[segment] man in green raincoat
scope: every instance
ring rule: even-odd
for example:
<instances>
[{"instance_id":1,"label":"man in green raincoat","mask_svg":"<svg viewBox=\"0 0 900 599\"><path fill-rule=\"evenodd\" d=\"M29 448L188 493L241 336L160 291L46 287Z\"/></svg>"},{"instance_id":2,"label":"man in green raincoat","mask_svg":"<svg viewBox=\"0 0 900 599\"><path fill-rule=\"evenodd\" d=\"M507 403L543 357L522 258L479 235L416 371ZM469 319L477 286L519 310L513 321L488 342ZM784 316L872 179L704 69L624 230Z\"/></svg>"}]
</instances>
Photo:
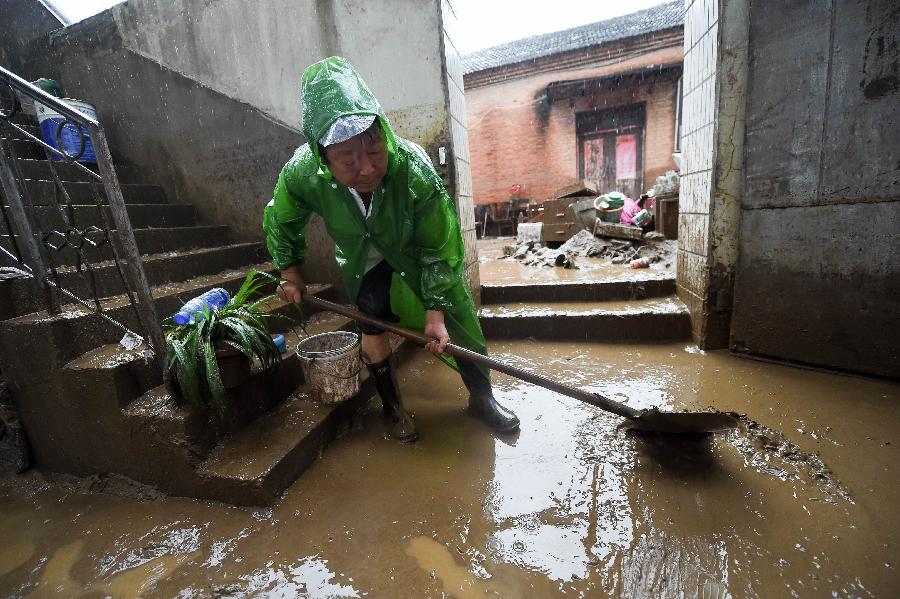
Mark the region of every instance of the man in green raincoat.
<instances>
[{"instance_id":1,"label":"man in green raincoat","mask_svg":"<svg viewBox=\"0 0 900 599\"><path fill-rule=\"evenodd\" d=\"M464 276L464 257L461 231L450 199L424 150L411 141L395 136L381 107L354 68L343 58L331 57L307 67L301 78L302 131L309 142L299 148L280 173L271 202L265 208L263 223L268 249L284 281L278 293L288 301L301 302L304 285L299 269L306 251L305 228L312 214L319 214L335 244L335 253L349 294L362 312L383 320L400 321L403 325L421 330L435 340L427 348L439 356L450 341L469 349L486 354L486 344ZM393 420L392 435L405 443L417 439L414 423L403 406L393 372L393 360L385 331L362 325L362 354L384 405L384 414ZM468 411L498 431L515 431L520 424L517 417L494 400L488 369L461 360L456 365L470 395Z\"/></svg>"}]
</instances>

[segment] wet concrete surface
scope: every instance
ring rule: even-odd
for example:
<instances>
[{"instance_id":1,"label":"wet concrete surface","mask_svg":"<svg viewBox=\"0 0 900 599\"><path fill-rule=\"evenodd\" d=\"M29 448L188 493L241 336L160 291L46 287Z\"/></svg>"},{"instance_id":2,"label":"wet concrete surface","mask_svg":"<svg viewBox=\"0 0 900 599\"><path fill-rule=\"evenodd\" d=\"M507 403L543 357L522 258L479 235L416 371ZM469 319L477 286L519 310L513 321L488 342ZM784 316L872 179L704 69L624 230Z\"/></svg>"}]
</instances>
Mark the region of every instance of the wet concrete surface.
<instances>
[{"instance_id":1,"label":"wet concrete surface","mask_svg":"<svg viewBox=\"0 0 900 599\"><path fill-rule=\"evenodd\" d=\"M647 268L632 269L626 264L611 264L608 260L601 258L578 257L574 260L579 267L572 269L526 265L517 260L503 257L502 248L507 245L515 245L515 238L499 238L478 241L479 260L479 273L482 284L501 285L531 284L545 282L553 282L562 284L580 282L633 281L655 280L675 277L675 260L656 262Z\"/></svg>"},{"instance_id":2,"label":"wet concrete surface","mask_svg":"<svg viewBox=\"0 0 900 599\"><path fill-rule=\"evenodd\" d=\"M641 281L675 277L674 265L668 268L662 263L651 264L649 268L633 269L626 265L612 264L602 259L588 258L577 258L579 268L573 269L524 265L516 260L507 258L485 260L479 264L479 272L483 282L490 284L525 284L550 281L562 283L576 281L590 282L597 281Z\"/></svg>"},{"instance_id":3,"label":"wet concrete surface","mask_svg":"<svg viewBox=\"0 0 900 599\"><path fill-rule=\"evenodd\" d=\"M454 373L421 351L403 365L400 382L422 437L414 446L392 442L374 406L345 432L271 510L251 510L179 498L136 498L85 492L90 485L48 486L35 474L0 487L0 596L133 597L558 597L895 597L898 593L898 425L900 421L900 385L802 370L700 351L685 344L645 345L533 343L492 342L493 355L639 407L715 408L749 415L741 431L698 441L639 436L620 429L621 419L502 375L495 377L498 398L518 412L523 428L516 437L500 438L463 414L464 394Z\"/></svg>"}]
</instances>

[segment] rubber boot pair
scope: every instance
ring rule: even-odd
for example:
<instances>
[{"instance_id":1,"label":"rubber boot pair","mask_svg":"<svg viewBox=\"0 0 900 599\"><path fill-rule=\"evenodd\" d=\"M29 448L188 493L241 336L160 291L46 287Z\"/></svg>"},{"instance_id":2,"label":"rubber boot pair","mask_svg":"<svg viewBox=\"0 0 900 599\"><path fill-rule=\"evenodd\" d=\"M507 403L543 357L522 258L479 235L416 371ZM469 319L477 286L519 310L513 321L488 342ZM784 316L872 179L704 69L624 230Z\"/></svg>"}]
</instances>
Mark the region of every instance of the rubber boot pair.
<instances>
[{"instance_id":1,"label":"rubber boot pair","mask_svg":"<svg viewBox=\"0 0 900 599\"><path fill-rule=\"evenodd\" d=\"M394 374L392 363L393 355L381 362L366 365L373 380L377 391L382 400L384 415L392 421L391 437L404 443L410 443L416 441L418 437L413 420L403 407L401 398Z\"/></svg>"},{"instance_id":2,"label":"rubber boot pair","mask_svg":"<svg viewBox=\"0 0 900 599\"><path fill-rule=\"evenodd\" d=\"M473 363L458 359L457 363L461 377L470 395L469 399L468 412L473 416L484 422L488 426L498 432L509 433L518 430L520 422L517 416L497 402L493 395L489 374Z\"/></svg>"}]
</instances>

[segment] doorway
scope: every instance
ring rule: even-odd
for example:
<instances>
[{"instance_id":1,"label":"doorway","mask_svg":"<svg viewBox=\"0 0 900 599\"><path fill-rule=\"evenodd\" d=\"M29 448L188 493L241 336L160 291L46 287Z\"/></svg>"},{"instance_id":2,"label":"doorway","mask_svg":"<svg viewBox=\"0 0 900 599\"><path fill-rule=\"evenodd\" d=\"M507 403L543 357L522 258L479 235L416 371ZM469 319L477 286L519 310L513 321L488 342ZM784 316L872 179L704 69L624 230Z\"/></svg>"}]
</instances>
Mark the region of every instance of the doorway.
<instances>
[{"instance_id":1,"label":"doorway","mask_svg":"<svg viewBox=\"0 0 900 599\"><path fill-rule=\"evenodd\" d=\"M620 108L576 114L576 130L578 141L578 169L579 177L593 182L601 192L619 191L632 198L638 198L643 190L643 144L645 124L645 108L643 104L639 104Z\"/></svg>"}]
</instances>

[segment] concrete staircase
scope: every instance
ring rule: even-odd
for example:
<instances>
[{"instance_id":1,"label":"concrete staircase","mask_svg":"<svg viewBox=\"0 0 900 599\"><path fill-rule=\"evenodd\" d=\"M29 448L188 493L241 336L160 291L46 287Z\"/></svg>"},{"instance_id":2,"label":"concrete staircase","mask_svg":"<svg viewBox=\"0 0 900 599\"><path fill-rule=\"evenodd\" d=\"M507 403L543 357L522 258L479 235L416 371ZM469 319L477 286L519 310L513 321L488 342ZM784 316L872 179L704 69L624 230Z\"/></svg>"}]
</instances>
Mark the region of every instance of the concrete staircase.
<instances>
[{"instance_id":1,"label":"concrete staircase","mask_svg":"<svg viewBox=\"0 0 900 599\"><path fill-rule=\"evenodd\" d=\"M675 274L666 270L650 270L627 271L623 270L623 276L615 279L501 284L483 283L481 289L482 307L479 313L483 330L488 338L588 341L605 342L663 342L690 339L690 317L687 308L675 295Z\"/></svg>"},{"instance_id":2,"label":"concrete staircase","mask_svg":"<svg viewBox=\"0 0 900 599\"><path fill-rule=\"evenodd\" d=\"M314 404L301 393L302 375L294 350L289 349L273 377L255 370L247 384L228 392L235 408L226 418L177 406L161 384L161 373L146 359L143 347L128 351L118 343L123 332L78 304L64 306L60 314L50 315L44 308L42 291L32 278L0 279L0 368L19 406L38 468L81 475L119 473L175 494L216 499L242 505L268 505L308 466L335 435L341 422L370 398L374 390L365 380L360 395L335 408ZM116 167L159 318L174 313L183 302L213 287L223 287L234 293L250 269L273 271L262 242L235 242L227 225L199 224L193 205L169 203L162 188L141 180L136 169L124 164ZM42 222L63 225L51 205L55 191L49 166L34 144L12 138L20 157L19 163ZM105 311L113 318L135 330L140 330L107 246L88 250ZM69 164L55 165L75 204L75 223L80 229L103 221L94 203L88 175ZM76 253L68 249L53 254L64 286L88 299L91 285L75 268ZM284 332L292 348L304 333L290 315L294 308L274 299L266 308L272 315L273 332ZM306 311L308 334L351 327L348 319ZM334 301L337 294L330 285L310 285L310 292ZM0 237L11 234L0 221ZM36 123L27 124L36 133Z\"/></svg>"}]
</instances>

